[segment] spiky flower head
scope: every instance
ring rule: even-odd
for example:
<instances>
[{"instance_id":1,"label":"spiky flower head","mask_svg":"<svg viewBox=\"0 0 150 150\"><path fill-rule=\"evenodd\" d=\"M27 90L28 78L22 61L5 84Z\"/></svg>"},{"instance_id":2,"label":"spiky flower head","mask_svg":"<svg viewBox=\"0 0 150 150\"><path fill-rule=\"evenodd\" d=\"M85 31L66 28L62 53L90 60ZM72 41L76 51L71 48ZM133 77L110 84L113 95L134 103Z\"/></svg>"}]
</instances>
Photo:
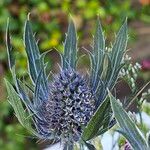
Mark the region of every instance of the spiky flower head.
<instances>
[{"instance_id":1,"label":"spiky flower head","mask_svg":"<svg viewBox=\"0 0 150 150\"><path fill-rule=\"evenodd\" d=\"M71 69L66 69L68 70L63 70L59 75L55 76L54 80L50 85L50 92L48 101L45 104L45 116L49 125L49 130L55 134L55 136L59 136L64 137L66 141L70 140L74 141L78 141L81 135L82 131L82 126L86 126L87 124L94 112L95 106L94 98L91 90L88 86L86 79L80 75L80 74L75 71Z\"/></svg>"},{"instance_id":2,"label":"spiky flower head","mask_svg":"<svg viewBox=\"0 0 150 150\"><path fill-rule=\"evenodd\" d=\"M30 85L19 80L16 75L15 70L14 60L12 56L13 51L11 46L9 33L9 29L7 26L7 34L6 38L9 66L12 74L16 89L7 81L6 83L9 96L9 100L15 111L17 117L21 124L40 139L52 139L64 141L66 143L72 143L79 141L86 143L86 141L91 139L100 133L100 129L107 131L114 123L114 118L112 117L112 113L109 101L105 100L107 93L107 89L111 90L114 86L117 80L119 72L122 67L122 58L124 54L124 50L126 49L127 37L127 25L126 21L118 32L116 40L113 46L109 50L105 48L105 40L99 20L97 24L93 44L93 50L89 54L91 62L91 66L90 73L86 77L79 73L76 68L77 58L77 38L74 24L71 19L64 44L64 52L61 56L61 66L60 73L53 75L51 82L48 80L48 76L46 72L46 68L47 66L44 60L46 53L40 54L36 40L35 41L29 20L27 20L25 24L24 37L24 42L25 48L28 58L28 69L32 84ZM28 111L25 111L20 99L21 99L24 104Z\"/></svg>"}]
</instances>

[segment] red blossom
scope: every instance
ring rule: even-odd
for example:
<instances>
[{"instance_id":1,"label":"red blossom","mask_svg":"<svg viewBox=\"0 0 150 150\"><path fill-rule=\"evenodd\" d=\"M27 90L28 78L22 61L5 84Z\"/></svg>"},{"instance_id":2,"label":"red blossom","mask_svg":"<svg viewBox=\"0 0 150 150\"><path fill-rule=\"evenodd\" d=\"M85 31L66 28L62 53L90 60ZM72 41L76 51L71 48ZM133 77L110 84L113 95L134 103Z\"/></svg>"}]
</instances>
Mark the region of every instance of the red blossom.
<instances>
[{"instance_id":1,"label":"red blossom","mask_svg":"<svg viewBox=\"0 0 150 150\"><path fill-rule=\"evenodd\" d=\"M142 66L142 70L150 70L150 59L146 59L144 60L143 60L141 64Z\"/></svg>"}]
</instances>

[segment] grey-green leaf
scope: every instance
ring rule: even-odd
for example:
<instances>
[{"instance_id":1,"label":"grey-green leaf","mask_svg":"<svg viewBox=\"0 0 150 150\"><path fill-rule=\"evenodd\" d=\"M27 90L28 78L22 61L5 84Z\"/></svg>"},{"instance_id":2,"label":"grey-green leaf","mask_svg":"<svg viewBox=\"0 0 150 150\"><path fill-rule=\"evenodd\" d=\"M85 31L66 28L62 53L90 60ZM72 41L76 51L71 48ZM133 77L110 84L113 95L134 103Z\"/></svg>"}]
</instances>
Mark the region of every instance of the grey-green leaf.
<instances>
[{"instance_id":1,"label":"grey-green leaf","mask_svg":"<svg viewBox=\"0 0 150 150\"><path fill-rule=\"evenodd\" d=\"M40 55L38 47L34 38L33 33L31 27L31 25L28 19L25 24L24 38L24 42L27 55L28 56L29 66L31 76L34 82L36 81L39 71L39 68L38 70L37 66L36 60L38 60L40 59Z\"/></svg>"},{"instance_id":2,"label":"grey-green leaf","mask_svg":"<svg viewBox=\"0 0 150 150\"><path fill-rule=\"evenodd\" d=\"M109 114L110 115L111 112L110 109L111 111L110 107L110 103L108 98L107 97L104 101L99 107L92 118L91 119L86 127L83 132L82 137L84 141L87 141L91 139L96 136L98 132L103 125L102 123L106 118Z\"/></svg>"},{"instance_id":3,"label":"grey-green leaf","mask_svg":"<svg viewBox=\"0 0 150 150\"><path fill-rule=\"evenodd\" d=\"M11 70L14 65L15 64L13 56L11 43L9 29L9 19L7 22L6 35L6 44L8 59L9 67Z\"/></svg>"},{"instance_id":4,"label":"grey-green leaf","mask_svg":"<svg viewBox=\"0 0 150 150\"><path fill-rule=\"evenodd\" d=\"M68 69L70 67L75 69L76 65L77 55L77 37L75 28L74 24L72 20L70 20L70 21L67 34L66 37L64 45L64 54L62 56L62 63L63 69Z\"/></svg>"},{"instance_id":5,"label":"grey-green leaf","mask_svg":"<svg viewBox=\"0 0 150 150\"><path fill-rule=\"evenodd\" d=\"M129 142L133 148L135 150L148 150L148 147L146 141L143 137L141 133L137 127L131 119L127 113L122 107L117 100L113 97L111 93L109 91L109 96L111 104L112 109L115 117L118 123L121 128L121 132L126 138Z\"/></svg>"},{"instance_id":6,"label":"grey-green leaf","mask_svg":"<svg viewBox=\"0 0 150 150\"><path fill-rule=\"evenodd\" d=\"M147 142L150 149L150 132L148 132L147 135Z\"/></svg>"},{"instance_id":7,"label":"grey-green leaf","mask_svg":"<svg viewBox=\"0 0 150 150\"><path fill-rule=\"evenodd\" d=\"M17 92L19 97L23 102L26 106L28 108L32 110L33 110L32 104L27 93L25 92L25 88L22 88L26 86L16 77L15 67L14 65L11 70L12 75L14 83L15 83L16 89Z\"/></svg>"},{"instance_id":8,"label":"grey-green leaf","mask_svg":"<svg viewBox=\"0 0 150 150\"><path fill-rule=\"evenodd\" d=\"M37 80L39 74L42 69L46 69L45 68L44 59L44 55L40 55L39 49L34 37L32 30L31 25L28 19L25 24L24 39L25 48L28 58L28 64L31 78L34 84L38 81ZM48 91L48 84L46 78L45 70L44 70L42 74L40 75L42 76L41 79L41 85L40 92L44 95L45 99L47 99Z\"/></svg>"},{"instance_id":9,"label":"grey-green leaf","mask_svg":"<svg viewBox=\"0 0 150 150\"><path fill-rule=\"evenodd\" d=\"M37 136L39 134L32 128L31 121L31 117L28 117L32 114L28 114L24 109L20 99L13 87L6 79L5 82L8 94L8 99L13 108L15 112L16 116L21 124L23 126L33 134Z\"/></svg>"},{"instance_id":10,"label":"grey-green leaf","mask_svg":"<svg viewBox=\"0 0 150 150\"><path fill-rule=\"evenodd\" d=\"M44 96L41 92L41 90L40 90L42 85L41 80L42 82L42 74L44 70L45 69L42 69L39 74L37 78L36 84L34 92L34 106L38 107L41 106L42 102L43 101L41 101Z\"/></svg>"},{"instance_id":11,"label":"grey-green leaf","mask_svg":"<svg viewBox=\"0 0 150 150\"><path fill-rule=\"evenodd\" d=\"M112 51L110 56L111 60L111 64L112 68L111 75L107 80L107 84L109 88L110 90L115 83L118 75L118 72L116 75L116 72L120 66L122 61L122 59L126 49L128 37L127 34L127 20L125 20L124 24L123 24L118 33L114 44L112 48ZM115 76L115 80L113 79Z\"/></svg>"},{"instance_id":12,"label":"grey-green leaf","mask_svg":"<svg viewBox=\"0 0 150 150\"><path fill-rule=\"evenodd\" d=\"M127 38L128 40L127 33L127 18L124 23L120 29L118 33L114 44L112 50L112 56L111 56L113 67L116 67L118 64L119 66L122 58L122 56L126 48L127 44ZM119 59L116 59L117 58Z\"/></svg>"},{"instance_id":13,"label":"grey-green leaf","mask_svg":"<svg viewBox=\"0 0 150 150\"><path fill-rule=\"evenodd\" d=\"M105 41L102 29L101 24L98 18L96 25L96 29L94 37L93 46L93 52L92 50L93 56L93 60L95 61L92 61L91 68L92 68L91 71L91 83L94 91L96 89L99 82L99 77L101 76L102 70L102 66L103 58L105 53L104 49L105 51Z\"/></svg>"},{"instance_id":14,"label":"grey-green leaf","mask_svg":"<svg viewBox=\"0 0 150 150\"><path fill-rule=\"evenodd\" d=\"M89 150L96 150L96 148L94 147L95 146L89 143L86 142L84 143L88 149Z\"/></svg>"}]
</instances>

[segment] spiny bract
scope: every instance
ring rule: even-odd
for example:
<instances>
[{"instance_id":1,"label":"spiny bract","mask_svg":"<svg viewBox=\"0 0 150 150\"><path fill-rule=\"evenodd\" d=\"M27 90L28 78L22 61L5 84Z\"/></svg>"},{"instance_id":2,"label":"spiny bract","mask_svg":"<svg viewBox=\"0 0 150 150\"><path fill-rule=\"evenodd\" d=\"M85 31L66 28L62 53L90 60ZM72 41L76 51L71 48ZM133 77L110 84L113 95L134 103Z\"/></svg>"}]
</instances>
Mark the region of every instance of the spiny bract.
<instances>
[{"instance_id":1,"label":"spiny bract","mask_svg":"<svg viewBox=\"0 0 150 150\"><path fill-rule=\"evenodd\" d=\"M106 106L110 107L110 103L102 104L107 95L107 89L111 90L114 86L117 80L119 72L122 67L122 59L126 48L127 38L127 22L125 22L119 31L113 46L112 46L110 52L105 46L105 40L99 20L97 24L93 44L93 50L89 53L91 64L91 69L87 78L76 71L77 55L77 40L75 28L72 19L70 22L64 45L64 52L61 56L61 70L59 74L53 76L51 81L48 80L48 76L46 73L46 68L47 66L44 60L46 53L40 54L37 43L34 37L29 20L25 22L24 41L25 48L28 58L28 68L32 84L30 85L19 80L16 75L15 70L15 63L12 54L13 53L10 40L9 31L9 27L7 27L7 34L6 39L9 65L16 88L15 90L8 81L6 83L9 96L9 100L15 111L17 117L21 124L40 139L53 139L60 140L66 143L70 142L71 143L82 140L85 142L97 135L93 133L98 132L100 128L107 131L111 127L114 120L111 109L107 110L103 110L100 122L95 126L91 126L93 117L97 115L100 111L101 107ZM29 111L24 111L20 98L28 110Z\"/></svg>"}]
</instances>

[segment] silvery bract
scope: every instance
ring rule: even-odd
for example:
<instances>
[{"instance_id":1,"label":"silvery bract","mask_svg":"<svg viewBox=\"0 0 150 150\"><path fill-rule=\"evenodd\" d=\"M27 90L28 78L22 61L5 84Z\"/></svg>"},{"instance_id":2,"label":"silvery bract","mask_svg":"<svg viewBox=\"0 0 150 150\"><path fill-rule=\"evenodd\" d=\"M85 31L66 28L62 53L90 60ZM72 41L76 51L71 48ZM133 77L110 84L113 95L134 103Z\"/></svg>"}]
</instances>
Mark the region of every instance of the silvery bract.
<instances>
[{"instance_id":1,"label":"silvery bract","mask_svg":"<svg viewBox=\"0 0 150 150\"><path fill-rule=\"evenodd\" d=\"M44 60L46 53L40 54L38 46L33 34L29 20L27 20L25 24L24 37L24 44L28 59L28 73L32 83L28 83L17 78L15 71L15 61L12 55L13 51L11 45L9 33L9 27L7 27L7 34L6 39L9 65L13 78L15 89L7 80L6 82L8 94L9 95L8 99L13 108L20 123L34 135L43 140L51 140L60 141L64 145L64 149L72 149L75 142L86 145L90 149L95 148L87 141L105 132L115 124L116 122L113 117L109 99L107 98L108 90L112 89L117 81L120 70L123 66L123 62L122 60L126 49L127 41L127 22L126 19L119 31L111 48L106 48L105 44L105 40L99 20L97 22L93 43L92 50L88 52L91 63L91 68L89 73L86 77L79 73L76 68L77 64L77 38L74 24L71 19L64 44L64 52L61 56L61 62L60 73L52 76L51 82L46 71L47 65ZM26 109L23 109L25 105Z\"/></svg>"}]
</instances>

